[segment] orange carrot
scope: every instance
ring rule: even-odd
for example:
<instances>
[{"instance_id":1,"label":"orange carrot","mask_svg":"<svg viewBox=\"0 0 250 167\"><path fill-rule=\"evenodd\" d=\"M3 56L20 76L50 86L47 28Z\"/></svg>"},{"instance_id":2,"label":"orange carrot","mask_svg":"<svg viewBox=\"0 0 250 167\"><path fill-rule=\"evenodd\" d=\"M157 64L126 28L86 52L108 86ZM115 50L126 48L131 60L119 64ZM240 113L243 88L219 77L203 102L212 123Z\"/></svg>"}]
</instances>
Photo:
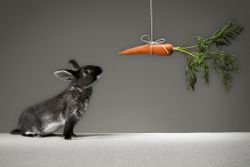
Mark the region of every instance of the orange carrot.
<instances>
[{"instance_id":1,"label":"orange carrot","mask_svg":"<svg viewBox=\"0 0 250 167\"><path fill-rule=\"evenodd\" d=\"M155 55L164 56L168 56L172 54L173 52L173 45L170 43L167 43L163 44L148 44L135 47L124 50L118 53L121 54L151 54L151 53Z\"/></svg>"}]
</instances>

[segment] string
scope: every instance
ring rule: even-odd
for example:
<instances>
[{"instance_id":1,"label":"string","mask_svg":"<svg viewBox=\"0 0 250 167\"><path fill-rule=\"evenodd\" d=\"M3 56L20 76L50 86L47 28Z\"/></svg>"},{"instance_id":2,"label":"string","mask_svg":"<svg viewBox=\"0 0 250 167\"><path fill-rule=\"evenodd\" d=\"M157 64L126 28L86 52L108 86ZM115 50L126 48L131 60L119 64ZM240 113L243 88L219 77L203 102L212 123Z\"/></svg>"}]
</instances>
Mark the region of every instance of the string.
<instances>
[{"instance_id":1,"label":"string","mask_svg":"<svg viewBox=\"0 0 250 167\"><path fill-rule=\"evenodd\" d=\"M153 28L153 5L152 0L149 0L150 10L150 35L145 34L141 36L141 41L150 45L151 54L152 56L152 49L151 45L155 45L164 43L166 41L165 38L161 38L154 41L153 36L153 31L154 33ZM168 52L168 51L165 47L161 46L166 52L167 54Z\"/></svg>"},{"instance_id":2,"label":"string","mask_svg":"<svg viewBox=\"0 0 250 167\"><path fill-rule=\"evenodd\" d=\"M151 42L153 42L153 7L152 0L150 0L150 24L151 32L150 30L151 35L151 39L150 37Z\"/></svg>"}]
</instances>

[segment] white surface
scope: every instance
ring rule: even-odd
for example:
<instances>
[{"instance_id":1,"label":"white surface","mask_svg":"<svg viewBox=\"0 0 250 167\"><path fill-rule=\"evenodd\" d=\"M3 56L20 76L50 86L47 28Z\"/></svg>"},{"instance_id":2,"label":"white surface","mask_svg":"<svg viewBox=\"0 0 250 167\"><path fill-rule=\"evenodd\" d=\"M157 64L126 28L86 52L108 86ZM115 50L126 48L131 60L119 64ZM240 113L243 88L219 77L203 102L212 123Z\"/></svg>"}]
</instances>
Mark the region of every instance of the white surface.
<instances>
[{"instance_id":1,"label":"white surface","mask_svg":"<svg viewBox=\"0 0 250 167\"><path fill-rule=\"evenodd\" d=\"M148 133L146 134L137 133L133 134L82 134L78 137L70 141L66 141L62 137L56 136L44 138L32 138L6 134L0 134L0 166L3 167L87 167L250 167L250 133Z\"/></svg>"}]
</instances>

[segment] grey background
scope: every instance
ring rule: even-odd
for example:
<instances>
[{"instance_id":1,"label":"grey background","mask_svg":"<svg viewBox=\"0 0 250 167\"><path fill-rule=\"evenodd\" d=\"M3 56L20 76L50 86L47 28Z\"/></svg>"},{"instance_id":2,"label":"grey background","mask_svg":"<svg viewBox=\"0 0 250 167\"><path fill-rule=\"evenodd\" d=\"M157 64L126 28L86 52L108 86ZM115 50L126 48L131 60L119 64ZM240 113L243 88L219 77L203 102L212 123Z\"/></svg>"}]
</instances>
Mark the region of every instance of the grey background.
<instances>
[{"instance_id":1,"label":"grey background","mask_svg":"<svg viewBox=\"0 0 250 167\"><path fill-rule=\"evenodd\" d=\"M115 53L129 47L141 44L140 38L141 34L149 33L149 15L148 0L108 0L56 1L12 0L14 1L0 1L0 74L1 78L0 87L0 132L7 132L16 127L19 114L27 107L55 95L67 87L68 83L61 82L52 77L51 73L55 69L67 67L67 61L71 58L76 59L81 65L92 64L99 65L104 68L104 75L94 88L94 92L88 112L84 118L79 123L76 131L81 132L188 132L211 131L250 131L250 106L249 102L250 92L250 50L250 24L249 20L250 12L250 2L245 0L190 0L186 1L180 0L154 0L154 14L155 38L163 37L177 45L189 37L196 34L207 36L221 25L232 19L244 26L245 31L227 50L238 54L241 70L240 74L234 75L235 79L231 91L226 93L220 80L215 75L211 75L209 87L199 80L195 93L186 89L184 73L185 57L175 52L171 57L161 57L146 55L120 56Z\"/></svg>"}]
</instances>

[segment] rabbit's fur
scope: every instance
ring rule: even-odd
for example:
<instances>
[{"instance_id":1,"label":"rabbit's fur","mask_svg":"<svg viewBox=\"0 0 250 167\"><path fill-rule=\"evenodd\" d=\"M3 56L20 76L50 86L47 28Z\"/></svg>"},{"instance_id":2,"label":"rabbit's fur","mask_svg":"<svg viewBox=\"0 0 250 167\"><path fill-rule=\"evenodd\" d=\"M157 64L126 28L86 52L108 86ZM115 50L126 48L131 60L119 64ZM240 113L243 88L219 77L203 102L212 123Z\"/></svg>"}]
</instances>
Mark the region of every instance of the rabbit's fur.
<instances>
[{"instance_id":1,"label":"rabbit's fur","mask_svg":"<svg viewBox=\"0 0 250 167\"><path fill-rule=\"evenodd\" d=\"M86 111L88 104L90 98L92 93L92 88L95 83L101 75L102 71L101 67L91 65L80 67L75 60L70 60L71 69L67 69L59 70L54 71L54 76L59 79L66 81L71 81L70 86L64 91L60 94L54 97L39 104L32 106L24 111L19 118L18 129L13 131L14 134L18 132L26 136L45 136L51 134L60 128L64 127L63 134L65 139L70 139L74 135L73 131L74 127Z\"/></svg>"}]
</instances>

